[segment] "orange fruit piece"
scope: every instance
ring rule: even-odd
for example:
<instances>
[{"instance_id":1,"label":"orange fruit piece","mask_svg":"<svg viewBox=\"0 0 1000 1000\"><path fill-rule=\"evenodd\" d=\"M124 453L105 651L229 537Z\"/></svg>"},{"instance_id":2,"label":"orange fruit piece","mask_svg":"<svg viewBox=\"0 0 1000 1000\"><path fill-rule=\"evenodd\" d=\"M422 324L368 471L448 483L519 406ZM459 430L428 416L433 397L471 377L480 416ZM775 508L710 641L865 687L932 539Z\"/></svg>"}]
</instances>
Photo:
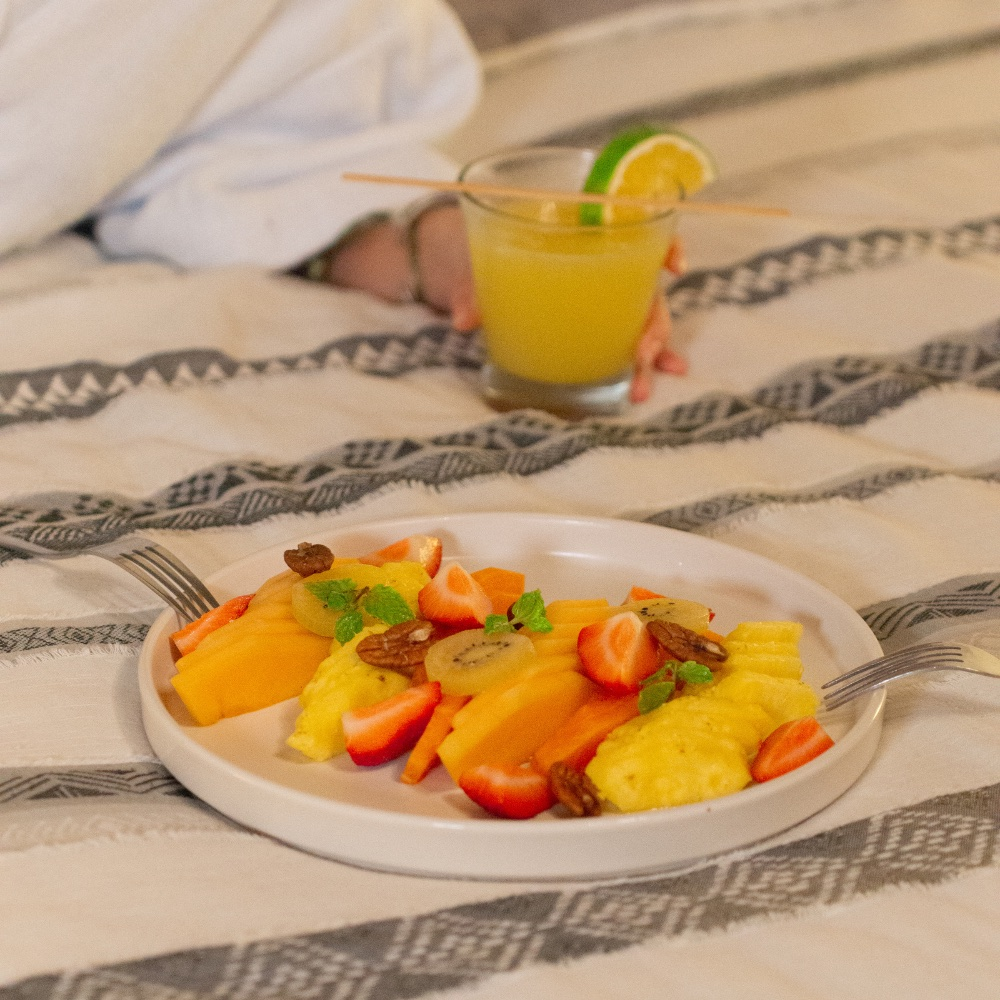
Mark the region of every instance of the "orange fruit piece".
<instances>
[{"instance_id":1,"label":"orange fruit piece","mask_svg":"<svg viewBox=\"0 0 1000 1000\"><path fill-rule=\"evenodd\" d=\"M472 578L476 580L483 588L492 602L494 614L507 615L510 606L524 594L525 575L521 572L495 567L488 567L471 573Z\"/></svg>"}]
</instances>

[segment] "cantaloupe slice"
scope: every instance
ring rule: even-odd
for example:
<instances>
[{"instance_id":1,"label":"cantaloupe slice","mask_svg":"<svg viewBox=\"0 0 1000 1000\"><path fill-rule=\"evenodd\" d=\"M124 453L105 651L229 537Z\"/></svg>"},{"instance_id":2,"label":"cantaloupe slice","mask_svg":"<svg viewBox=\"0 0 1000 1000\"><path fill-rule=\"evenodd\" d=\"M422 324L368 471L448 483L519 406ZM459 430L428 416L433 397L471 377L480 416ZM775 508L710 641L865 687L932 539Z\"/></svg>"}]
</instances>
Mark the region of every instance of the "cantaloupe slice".
<instances>
[{"instance_id":1,"label":"cantaloupe slice","mask_svg":"<svg viewBox=\"0 0 1000 1000\"><path fill-rule=\"evenodd\" d=\"M305 630L295 622L291 612L291 586L300 577L289 571L271 578L259 589L242 616L206 636L194 651L178 660L172 683L194 720L201 725L270 706L300 693L330 650L330 640Z\"/></svg>"},{"instance_id":2,"label":"cantaloupe slice","mask_svg":"<svg viewBox=\"0 0 1000 1000\"><path fill-rule=\"evenodd\" d=\"M533 677L505 691L496 700L489 712L482 713L460 724L457 715L454 721L455 727L438 748L439 757L456 783L463 772L480 764L520 764L528 761L541 744L586 701L596 695L597 687L590 680L574 670L562 671Z\"/></svg>"}]
</instances>

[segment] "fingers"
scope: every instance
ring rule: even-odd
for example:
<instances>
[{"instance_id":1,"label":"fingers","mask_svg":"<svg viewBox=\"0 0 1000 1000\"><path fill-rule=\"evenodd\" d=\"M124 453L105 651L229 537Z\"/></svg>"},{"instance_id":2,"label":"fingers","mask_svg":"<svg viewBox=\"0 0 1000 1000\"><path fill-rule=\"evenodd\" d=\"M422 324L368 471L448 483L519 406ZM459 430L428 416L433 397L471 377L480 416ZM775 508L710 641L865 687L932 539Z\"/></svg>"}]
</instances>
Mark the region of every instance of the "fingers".
<instances>
[{"instance_id":1,"label":"fingers","mask_svg":"<svg viewBox=\"0 0 1000 1000\"><path fill-rule=\"evenodd\" d=\"M664 263L664 267L673 274L680 276L687 272L687 264L685 250L681 236L676 236L668 249Z\"/></svg>"},{"instance_id":2,"label":"fingers","mask_svg":"<svg viewBox=\"0 0 1000 1000\"><path fill-rule=\"evenodd\" d=\"M456 289L452 297L450 311L452 327L459 332L470 332L480 326L481 318L471 282L469 282Z\"/></svg>"},{"instance_id":3,"label":"fingers","mask_svg":"<svg viewBox=\"0 0 1000 1000\"><path fill-rule=\"evenodd\" d=\"M671 323L668 303L664 295L658 294L654 299L647 318L645 328L636 351L634 375L630 389L630 400L634 403L644 402L651 396L653 384L652 377L655 370L680 376L687 372L686 361L668 347L671 331Z\"/></svg>"}]
</instances>

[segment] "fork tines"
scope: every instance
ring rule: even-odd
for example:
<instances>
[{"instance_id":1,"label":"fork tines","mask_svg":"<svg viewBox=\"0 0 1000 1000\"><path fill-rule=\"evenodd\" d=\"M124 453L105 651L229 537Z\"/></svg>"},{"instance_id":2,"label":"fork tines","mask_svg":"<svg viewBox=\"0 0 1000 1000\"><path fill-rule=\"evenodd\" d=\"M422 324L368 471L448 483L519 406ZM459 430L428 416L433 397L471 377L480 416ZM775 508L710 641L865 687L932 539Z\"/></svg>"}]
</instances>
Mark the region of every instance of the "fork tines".
<instances>
[{"instance_id":1,"label":"fork tines","mask_svg":"<svg viewBox=\"0 0 1000 1000\"><path fill-rule=\"evenodd\" d=\"M889 655L877 658L847 672L822 685L822 689L827 692L824 697L824 707L828 709L837 708L856 697L889 681L908 674L927 670L959 667L963 661L962 648L957 645L930 642L912 646Z\"/></svg>"}]
</instances>

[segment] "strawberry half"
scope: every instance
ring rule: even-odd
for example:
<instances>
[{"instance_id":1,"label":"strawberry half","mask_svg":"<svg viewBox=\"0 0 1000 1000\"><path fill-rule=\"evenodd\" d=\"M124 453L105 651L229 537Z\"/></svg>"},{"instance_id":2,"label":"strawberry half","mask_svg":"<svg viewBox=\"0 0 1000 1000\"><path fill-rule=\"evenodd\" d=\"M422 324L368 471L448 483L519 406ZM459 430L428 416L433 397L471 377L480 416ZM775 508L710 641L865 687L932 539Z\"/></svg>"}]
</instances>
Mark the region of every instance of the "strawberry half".
<instances>
[{"instance_id":1,"label":"strawberry half","mask_svg":"<svg viewBox=\"0 0 1000 1000\"><path fill-rule=\"evenodd\" d=\"M578 637L577 649L585 674L609 691L622 694L638 692L642 680L657 670L664 655L636 612L626 611L582 628Z\"/></svg>"},{"instance_id":2,"label":"strawberry half","mask_svg":"<svg viewBox=\"0 0 1000 1000\"><path fill-rule=\"evenodd\" d=\"M418 605L422 616L434 622L465 628L474 628L484 625L487 616L493 613L492 601L482 586L459 564L453 563L440 570L427 585L422 588L418 595Z\"/></svg>"},{"instance_id":3,"label":"strawberry half","mask_svg":"<svg viewBox=\"0 0 1000 1000\"><path fill-rule=\"evenodd\" d=\"M440 568L443 547L441 540L435 536L411 535L388 546L359 558L359 562L376 566L380 566L387 562L399 562L408 561L420 563L432 578Z\"/></svg>"},{"instance_id":4,"label":"strawberry half","mask_svg":"<svg viewBox=\"0 0 1000 1000\"><path fill-rule=\"evenodd\" d=\"M414 686L377 704L343 713L342 719L347 751L356 765L373 766L385 763L413 749L442 697L440 684L435 681Z\"/></svg>"},{"instance_id":5,"label":"strawberry half","mask_svg":"<svg viewBox=\"0 0 1000 1000\"><path fill-rule=\"evenodd\" d=\"M814 759L834 745L833 740L814 717L805 717L779 725L762 743L750 769L753 780L759 783L778 777L791 771Z\"/></svg>"},{"instance_id":6,"label":"strawberry half","mask_svg":"<svg viewBox=\"0 0 1000 1000\"><path fill-rule=\"evenodd\" d=\"M503 818L516 819L528 819L550 808L555 801L550 789L548 778L532 768L513 765L480 764L461 774L459 784L462 789L472 800L492 814Z\"/></svg>"},{"instance_id":7,"label":"strawberry half","mask_svg":"<svg viewBox=\"0 0 1000 1000\"><path fill-rule=\"evenodd\" d=\"M236 597L213 609L171 635L170 640L182 656L193 651L207 635L224 625L241 617L244 613L254 595L250 594Z\"/></svg>"}]
</instances>

